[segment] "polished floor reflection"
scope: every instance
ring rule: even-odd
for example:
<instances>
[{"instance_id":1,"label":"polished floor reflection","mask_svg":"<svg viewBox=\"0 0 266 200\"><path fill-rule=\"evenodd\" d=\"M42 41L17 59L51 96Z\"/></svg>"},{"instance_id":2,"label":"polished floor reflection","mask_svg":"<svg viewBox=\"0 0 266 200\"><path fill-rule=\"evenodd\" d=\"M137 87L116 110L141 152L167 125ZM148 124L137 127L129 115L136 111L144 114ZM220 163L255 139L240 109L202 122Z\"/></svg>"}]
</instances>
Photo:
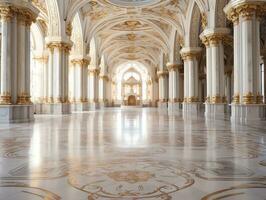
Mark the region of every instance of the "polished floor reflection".
<instances>
[{"instance_id":1,"label":"polished floor reflection","mask_svg":"<svg viewBox=\"0 0 266 200\"><path fill-rule=\"evenodd\" d=\"M266 123L259 122L248 125L233 125L227 120L219 120L207 121L201 116L183 118L181 114L164 112L153 109L109 109L101 111L82 113L77 113L67 116L37 116L34 123L28 124L0 125L0 200L30 200L34 199L57 200L94 200L123 199L127 200L148 199L159 199L216 200L220 199L237 200L266 200Z\"/></svg>"}]
</instances>

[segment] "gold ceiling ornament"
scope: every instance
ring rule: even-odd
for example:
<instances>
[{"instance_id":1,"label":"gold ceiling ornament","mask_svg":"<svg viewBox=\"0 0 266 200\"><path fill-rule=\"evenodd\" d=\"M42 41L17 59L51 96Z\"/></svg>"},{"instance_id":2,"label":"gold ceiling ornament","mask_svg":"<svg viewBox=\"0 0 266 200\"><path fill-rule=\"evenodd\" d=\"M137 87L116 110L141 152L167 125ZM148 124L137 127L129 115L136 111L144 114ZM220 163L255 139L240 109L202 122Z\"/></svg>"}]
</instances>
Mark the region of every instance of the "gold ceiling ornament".
<instances>
[{"instance_id":1,"label":"gold ceiling ornament","mask_svg":"<svg viewBox=\"0 0 266 200\"><path fill-rule=\"evenodd\" d=\"M94 6L98 5L97 1L92 0L88 3L92 6Z\"/></svg>"},{"instance_id":2,"label":"gold ceiling ornament","mask_svg":"<svg viewBox=\"0 0 266 200\"><path fill-rule=\"evenodd\" d=\"M139 21L135 20L127 20L129 21L125 21L124 24L125 26L126 24L127 28L132 29L132 30L137 28L137 27L141 25L141 23Z\"/></svg>"},{"instance_id":3,"label":"gold ceiling ornament","mask_svg":"<svg viewBox=\"0 0 266 200\"><path fill-rule=\"evenodd\" d=\"M135 41L137 37L136 34L132 33L128 34L127 33L127 37L129 41Z\"/></svg>"},{"instance_id":4,"label":"gold ceiling ornament","mask_svg":"<svg viewBox=\"0 0 266 200\"><path fill-rule=\"evenodd\" d=\"M130 60L136 60L137 58L134 54L130 54L126 57Z\"/></svg>"}]
</instances>

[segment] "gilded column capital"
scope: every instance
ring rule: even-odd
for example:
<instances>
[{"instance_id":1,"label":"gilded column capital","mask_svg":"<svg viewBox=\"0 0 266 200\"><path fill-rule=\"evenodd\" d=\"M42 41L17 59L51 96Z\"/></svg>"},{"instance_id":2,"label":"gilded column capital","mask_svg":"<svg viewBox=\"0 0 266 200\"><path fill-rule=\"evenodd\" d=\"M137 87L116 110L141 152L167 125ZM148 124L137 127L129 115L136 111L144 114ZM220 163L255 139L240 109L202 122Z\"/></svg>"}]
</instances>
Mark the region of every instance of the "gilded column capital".
<instances>
[{"instance_id":1,"label":"gilded column capital","mask_svg":"<svg viewBox=\"0 0 266 200\"><path fill-rule=\"evenodd\" d=\"M172 71L176 71L180 69L181 67L182 69L183 64L173 63L167 63L166 65L169 72Z\"/></svg>"},{"instance_id":2,"label":"gilded column capital","mask_svg":"<svg viewBox=\"0 0 266 200\"><path fill-rule=\"evenodd\" d=\"M14 15L14 9L10 6L0 6L0 14L1 20L8 21L10 21Z\"/></svg>"},{"instance_id":3,"label":"gilded column capital","mask_svg":"<svg viewBox=\"0 0 266 200\"><path fill-rule=\"evenodd\" d=\"M48 56L44 55L38 55L40 56L36 55L33 57L33 60L35 60L42 63L48 63Z\"/></svg>"},{"instance_id":4,"label":"gilded column capital","mask_svg":"<svg viewBox=\"0 0 266 200\"><path fill-rule=\"evenodd\" d=\"M254 15L258 17L259 19L264 13L265 15L266 7L266 3L261 1L252 1L254 2L248 1L242 1L244 2L233 4L235 3L229 3L224 9L225 12L227 16L227 18L235 24L238 24L240 16L243 20L250 20Z\"/></svg>"},{"instance_id":5,"label":"gilded column capital","mask_svg":"<svg viewBox=\"0 0 266 200\"><path fill-rule=\"evenodd\" d=\"M100 73L100 69L98 68L89 68L88 70L88 74L94 76L98 76Z\"/></svg>"},{"instance_id":6,"label":"gilded column capital","mask_svg":"<svg viewBox=\"0 0 266 200\"><path fill-rule=\"evenodd\" d=\"M106 75L100 75L99 78L108 82L109 81L109 77Z\"/></svg>"},{"instance_id":7,"label":"gilded column capital","mask_svg":"<svg viewBox=\"0 0 266 200\"><path fill-rule=\"evenodd\" d=\"M72 44L67 42L59 41L52 41L47 44L47 48L52 49L50 50L59 49L59 51L63 51L67 53L69 53L72 47Z\"/></svg>"},{"instance_id":8,"label":"gilded column capital","mask_svg":"<svg viewBox=\"0 0 266 200\"><path fill-rule=\"evenodd\" d=\"M217 46L219 43L230 44L232 41L232 39L229 34L230 32L230 30L226 28L217 28L219 29L214 29L206 30L201 34L200 38L203 44L207 47L213 46Z\"/></svg>"},{"instance_id":9,"label":"gilded column capital","mask_svg":"<svg viewBox=\"0 0 266 200\"><path fill-rule=\"evenodd\" d=\"M160 71L158 71L157 74L158 78L163 78L168 76L168 71L164 70Z\"/></svg>"},{"instance_id":10,"label":"gilded column capital","mask_svg":"<svg viewBox=\"0 0 266 200\"><path fill-rule=\"evenodd\" d=\"M190 61L194 59L198 59L200 57L201 53L202 52L194 51L188 51L186 52L181 52L181 56L184 61Z\"/></svg>"},{"instance_id":11,"label":"gilded column capital","mask_svg":"<svg viewBox=\"0 0 266 200\"><path fill-rule=\"evenodd\" d=\"M78 65L78 66L87 68L90 63L90 59L84 58L74 58L76 59L72 59L71 62L73 65Z\"/></svg>"}]
</instances>

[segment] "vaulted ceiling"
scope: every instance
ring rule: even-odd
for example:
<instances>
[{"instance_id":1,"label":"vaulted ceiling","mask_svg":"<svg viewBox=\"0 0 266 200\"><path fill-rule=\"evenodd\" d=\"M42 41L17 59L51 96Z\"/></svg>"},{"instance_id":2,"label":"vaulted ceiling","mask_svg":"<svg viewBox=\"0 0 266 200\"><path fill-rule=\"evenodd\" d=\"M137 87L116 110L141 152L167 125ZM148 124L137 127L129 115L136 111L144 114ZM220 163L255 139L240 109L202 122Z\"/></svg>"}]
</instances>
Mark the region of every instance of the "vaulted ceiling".
<instances>
[{"instance_id":1,"label":"vaulted ceiling","mask_svg":"<svg viewBox=\"0 0 266 200\"><path fill-rule=\"evenodd\" d=\"M159 63L161 54L168 54L171 50L175 41L182 42L185 29L185 20L189 6L192 0L64 0L59 9L63 13L62 17L64 21L73 20L74 15L78 13L82 20L82 26L84 34L84 41L89 42L94 37L96 39L98 56L105 55L108 65L117 65L126 61L133 60L137 60L143 64L156 67ZM49 22L49 16L50 12L49 2L56 1L59 8L61 0L33 0L34 4L42 11L41 20ZM199 5L204 5L205 0L197 0Z\"/></svg>"}]
</instances>

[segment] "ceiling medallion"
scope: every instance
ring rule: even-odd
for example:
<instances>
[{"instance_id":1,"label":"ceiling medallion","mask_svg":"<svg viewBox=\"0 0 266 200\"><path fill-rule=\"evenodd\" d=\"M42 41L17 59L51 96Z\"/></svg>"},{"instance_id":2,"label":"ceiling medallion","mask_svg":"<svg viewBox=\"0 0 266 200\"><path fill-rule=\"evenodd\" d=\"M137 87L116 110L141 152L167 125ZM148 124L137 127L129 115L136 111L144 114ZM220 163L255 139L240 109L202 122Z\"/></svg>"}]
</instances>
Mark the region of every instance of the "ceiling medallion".
<instances>
[{"instance_id":1,"label":"ceiling medallion","mask_svg":"<svg viewBox=\"0 0 266 200\"><path fill-rule=\"evenodd\" d=\"M113 4L117 6L128 7L133 7L146 6L154 4L160 2L160 0L106 0Z\"/></svg>"}]
</instances>

